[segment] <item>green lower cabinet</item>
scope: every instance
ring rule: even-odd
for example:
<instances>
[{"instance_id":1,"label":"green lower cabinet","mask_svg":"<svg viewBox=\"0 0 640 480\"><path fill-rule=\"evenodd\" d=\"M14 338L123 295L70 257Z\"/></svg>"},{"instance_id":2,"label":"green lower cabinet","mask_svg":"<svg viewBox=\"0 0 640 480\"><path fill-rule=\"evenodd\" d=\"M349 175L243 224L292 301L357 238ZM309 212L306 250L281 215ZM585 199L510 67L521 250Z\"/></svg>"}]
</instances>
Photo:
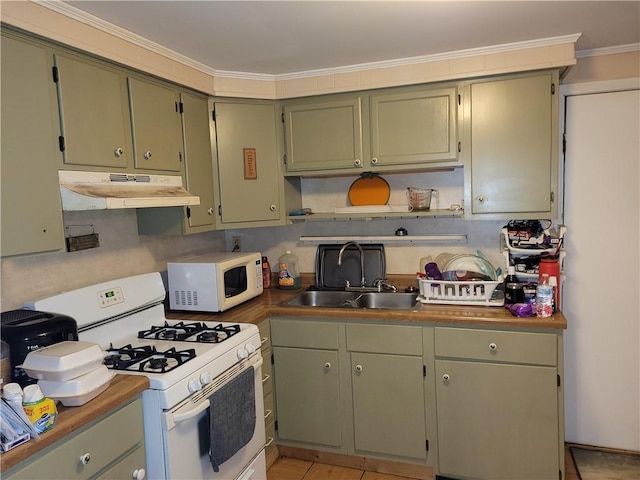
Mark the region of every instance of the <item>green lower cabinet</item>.
<instances>
[{"instance_id":1,"label":"green lower cabinet","mask_svg":"<svg viewBox=\"0 0 640 480\"><path fill-rule=\"evenodd\" d=\"M427 456L425 441L425 407L423 365L422 357L352 352L351 357L355 450L359 453L369 453L425 460Z\"/></svg>"},{"instance_id":2,"label":"green lower cabinet","mask_svg":"<svg viewBox=\"0 0 640 480\"><path fill-rule=\"evenodd\" d=\"M334 350L319 350L303 348L274 347L275 379L278 419L278 436L280 440L303 442L311 444L338 447L342 445L341 435L340 394L338 359L338 352Z\"/></svg>"},{"instance_id":3,"label":"green lower cabinet","mask_svg":"<svg viewBox=\"0 0 640 480\"><path fill-rule=\"evenodd\" d=\"M433 379L435 387L438 461L438 473L447 477L495 480L534 480L562 478L564 445L561 378L562 374L562 338L555 333L485 329L435 327L435 366Z\"/></svg>"}]
</instances>

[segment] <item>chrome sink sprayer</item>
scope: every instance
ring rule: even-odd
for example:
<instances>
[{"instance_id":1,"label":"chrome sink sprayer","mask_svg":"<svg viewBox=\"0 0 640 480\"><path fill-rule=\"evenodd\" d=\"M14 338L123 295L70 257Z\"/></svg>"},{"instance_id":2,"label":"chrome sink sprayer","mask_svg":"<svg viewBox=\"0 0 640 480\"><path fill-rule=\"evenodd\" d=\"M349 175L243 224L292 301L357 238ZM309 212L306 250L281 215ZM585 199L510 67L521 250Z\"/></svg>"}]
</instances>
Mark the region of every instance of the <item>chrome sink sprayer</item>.
<instances>
[{"instance_id":1,"label":"chrome sink sprayer","mask_svg":"<svg viewBox=\"0 0 640 480\"><path fill-rule=\"evenodd\" d=\"M342 265L342 258L345 250L350 246L355 246L359 251L360 258L361 276L361 282L360 287L365 289L366 282L365 282L364 259L364 252L361 246L357 242L353 241L349 241L344 244L339 251L337 263L339 266ZM349 282L347 279L346 284L346 288L351 287Z\"/></svg>"}]
</instances>

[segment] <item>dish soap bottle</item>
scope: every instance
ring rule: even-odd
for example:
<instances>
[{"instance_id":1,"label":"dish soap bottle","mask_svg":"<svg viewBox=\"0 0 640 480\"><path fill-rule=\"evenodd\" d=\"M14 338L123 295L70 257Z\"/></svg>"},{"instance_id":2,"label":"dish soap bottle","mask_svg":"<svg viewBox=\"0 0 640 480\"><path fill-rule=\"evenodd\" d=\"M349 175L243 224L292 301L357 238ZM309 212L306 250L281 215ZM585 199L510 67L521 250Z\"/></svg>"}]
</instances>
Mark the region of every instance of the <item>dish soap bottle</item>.
<instances>
[{"instance_id":1,"label":"dish soap bottle","mask_svg":"<svg viewBox=\"0 0 640 480\"><path fill-rule=\"evenodd\" d=\"M291 290L300 288L301 284L298 268L298 258L288 250L279 259L278 287L281 289L287 289Z\"/></svg>"}]
</instances>

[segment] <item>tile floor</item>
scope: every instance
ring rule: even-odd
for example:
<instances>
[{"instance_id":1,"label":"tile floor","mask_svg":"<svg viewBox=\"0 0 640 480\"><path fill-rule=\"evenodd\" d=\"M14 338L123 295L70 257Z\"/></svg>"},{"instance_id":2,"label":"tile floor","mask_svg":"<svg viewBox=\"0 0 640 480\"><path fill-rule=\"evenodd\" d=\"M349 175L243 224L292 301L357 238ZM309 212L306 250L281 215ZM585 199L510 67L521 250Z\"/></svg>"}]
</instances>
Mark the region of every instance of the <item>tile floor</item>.
<instances>
[{"instance_id":1,"label":"tile floor","mask_svg":"<svg viewBox=\"0 0 640 480\"><path fill-rule=\"evenodd\" d=\"M291 458L281 457L271 466L267 473L267 480L324 480L328 479L335 480L415 480L410 478L367 471L351 468L329 465ZM565 449L565 480L579 480L568 446Z\"/></svg>"}]
</instances>

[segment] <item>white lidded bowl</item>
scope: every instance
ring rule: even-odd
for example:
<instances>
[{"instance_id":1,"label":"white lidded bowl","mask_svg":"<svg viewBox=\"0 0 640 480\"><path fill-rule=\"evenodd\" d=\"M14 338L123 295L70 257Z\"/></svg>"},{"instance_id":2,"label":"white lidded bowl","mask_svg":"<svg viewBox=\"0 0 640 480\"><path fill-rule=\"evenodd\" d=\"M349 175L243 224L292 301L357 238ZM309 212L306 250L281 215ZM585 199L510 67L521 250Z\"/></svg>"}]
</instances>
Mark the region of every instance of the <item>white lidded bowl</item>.
<instances>
[{"instance_id":1,"label":"white lidded bowl","mask_svg":"<svg viewBox=\"0 0 640 480\"><path fill-rule=\"evenodd\" d=\"M45 396L61 402L64 406L80 406L90 401L106 390L115 374L104 365L100 365L99 367L85 374L70 380L62 381L54 381L40 380L38 384Z\"/></svg>"},{"instance_id":2,"label":"white lidded bowl","mask_svg":"<svg viewBox=\"0 0 640 480\"><path fill-rule=\"evenodd\" d=\"M80 341L64 341L28 353L21 367L31 378L50 381L65 381L85 374L95 369L103 363L104 353L98 344Z\"/></svg>"}]
</instances>

